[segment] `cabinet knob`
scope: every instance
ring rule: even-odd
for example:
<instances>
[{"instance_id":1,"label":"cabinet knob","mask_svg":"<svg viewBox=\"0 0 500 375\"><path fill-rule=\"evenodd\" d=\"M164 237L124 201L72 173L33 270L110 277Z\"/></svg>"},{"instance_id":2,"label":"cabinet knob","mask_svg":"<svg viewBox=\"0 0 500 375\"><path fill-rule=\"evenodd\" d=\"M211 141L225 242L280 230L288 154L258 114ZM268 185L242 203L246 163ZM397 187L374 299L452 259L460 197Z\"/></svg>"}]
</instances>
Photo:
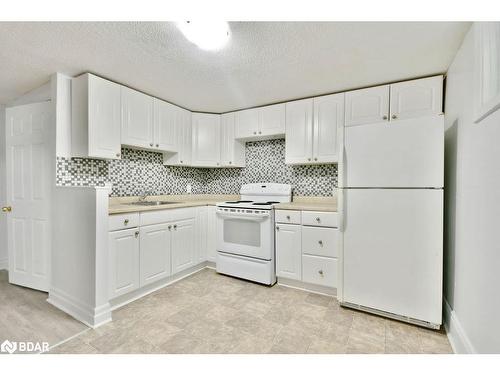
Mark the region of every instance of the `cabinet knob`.
<instances>
[{"instance_id":1,"label":"cabinet knob","mask_svg":"<svg viewBox=\"0 0 500 375\"><path fill-rule=\"evenodd\" d=\"M183 163L182 159L180 162L181 163Z\"/></svg>"},{"instance_id":2,"label":"cabinet knob","mask_svg":"<svg viewBox=\"0 0 500 375\"><path fill-rule=\"evenodd\" d=\"M2 212L11 212L12 210L11 206L5 206L7 207L2 207Z\"/></svg>"},{"instance_id":3,"label":"cabinet knob","mask_svg":"<svg viewBox=\"0 0 500 375\"><path fill-rule=\"evenodd\" d=\"M125 219L124 221L124 225L128 225L129 221L129 219Z\"/></svg>"},{"instance_id":4,"label":"cabinet knob","mask_svg":"<svg viewBox=\"0 0 500 375\"><path fill-rule=\"evenodd\" d=\"M135 234L136 239L139 235L139 231L136 231Z\"/></svg>"},{"instance_id":5,"label":"cabinet knob","mask_svg":"<svg viewBox=\"0 0 500 375\"><path fill-rule=\"evenodd\" d=\"M150 146L153 146L153 143L150 143Z\"/></svg>"},{"instance_id":6,"label":"cabinet knob","mask_svg":"<svg viewBox=\"0 0 500 375\"><path fill-rule=\"evenodd\" d=\"M276 230L279 231L280 227L279 229L279 226L276 226Z\"/></svg>"},{"instance_id":7,"label":"cabinet knob","mask_svg":"<svg viewBox=\"0 0 500 375\"><path fill-rule=\"evenodd\" d=\"M156 147L159 147L159 144L156 144Z\"/></svg>"},{"instance_id":8,"label":"cabinet knob","mask_svg":"<svg viewBox=\"0 0 500 375\"><path fill-rule=\"evenodd\" d=\"M119 152L118 154L117 152L116 157L120 158L121 154Z\"/></svg>"},{"instance_id":9,"label":"cabinet knob","mask_svg":"<svg viewBox=\"0 0 500 375\"><path fill-rule=\"evenodd\" d=\"M232 164L232 161L229 161L229 164Z\"/></svg>"},{"instance_id":10,"label":"cabinet knob","mask_svg":"<svg viewBox=\"0 0 500 375\"><path fill-rule=\"evenodd\" d=\"M323 273L323 270L319 270L318 272L321 276L325 275Z\"/></svg>"},{"instance_id":11,"label":"cabinet knob","mask_svg":"<svg viewBox=\"0 0 500 375\"><path fill-rule=\"evenodd\" d=\"M287 220L290 220L290 215L288 215L286 216Z\"/></svg>"},{"instance_id":12,"label":"cabinet knob","mask_svg":"<svg viewBox=\"0 0 500 375\"><path fill-rule=\"evenodd\" d=\"M217 166L221 163L217 162Z\"/></svg>"},{"instance_id":13,"label":"cabinet knob","mask_svg":"<svg viewBox=\"0 0 500 375\"><path fill-rule=\"evenodd\" d=\"M261 134L261 131L257 132L260 134Z\"/></svg>"},{"instance_id":14,"label":"cabinet knob","mask_svg":"<svg viewBox=\"0 0 500 375\"><path fill-rule=\"evenodd\" d=\"M316 162L318 160L316 156L314 159Z\"/></svg>"},{"instance_id":15,"label":"cabinet knob","mask_svg":"<svg viewBox=\"0 0 500 375\"><path fill-rule=\"evenodd\" d=\"M308 161L311 161L311 158L308 158Z\"/></svg>"},{"instance_id":16,"label":"cabinet knob","mask_svg":"<svg viewBox=\"0 0 500 375\"><path fill-rule=\"evenodd\" d=\"M386 116L385 114L383 117L383 120L387 120L388 118L387 114Z\"/></svg>"},{"instance_id":17,"label":"cabinet knob","mask_svg":"<svg viewBox=\"0 0 500 375\"><path fill-rule=\"evenodd\" d=\"M320 222L321 221L320 217L317 217L316 220L318 222Z\"/></svg>"},{"instance_id":18,"label":"cabinet knob","mask_svg":"<svg viewBox=\"0 0 500 375\"><path fill-rule=\"evenodd\" d=\"M177 228L177 226L175 223L173 226L174 230L178 229Z\"/></svg>"},{"instance_id":19,"label":"cabinet knob","mask_svg":"<svg viewBox=\"0 0 500 375\"><path fill-rule=\"evenodd\" d=\"M320 240L318 242L320 246L323 246L323 242L324 241Z\"/></svg>"},{"instance_id":20,"label":"cabinet knob","mask_svg":"<svg viewBox=\"0 0 500 375\"><path fill-rule=\"evenodd\" d=\"M258 133L254 131L253 134L256 135Z\"/></svg>"},{"instance_id":21,"label":"cabinet knob","mask_svg":"<svg viewBox=\"0 0 500 375\"><path fill-rule=\"evenodd\" d=\"M395 115L392 115L392 119L397 119L397 115L393 114Z\"/></svg>"},{"instance_id":22,"label":"cabinet knob","mask_svg":"<svg viewBox=\"0 0 500 375\"><path fill-rule=\"evenodd\" d=\"M167 226L168 230L171 230L171 227L173 226L169 225L168 224L168 228Z\"/></svg>"}]
</instances>

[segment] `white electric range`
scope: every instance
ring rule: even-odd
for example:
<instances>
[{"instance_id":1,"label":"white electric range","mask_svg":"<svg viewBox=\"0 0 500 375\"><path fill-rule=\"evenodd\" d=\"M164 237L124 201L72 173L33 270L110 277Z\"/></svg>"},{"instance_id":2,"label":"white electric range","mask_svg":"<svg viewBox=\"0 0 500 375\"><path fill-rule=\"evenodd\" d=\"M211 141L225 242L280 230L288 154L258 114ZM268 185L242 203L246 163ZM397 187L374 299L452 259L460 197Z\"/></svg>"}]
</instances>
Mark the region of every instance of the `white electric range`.
<instances>
[{"instance_id":1,"label":"white electric range","mask_svg":"<svg viewBox=\"0 0 500 375\"><path fill-rule=\"evenodd\" d=\"M216 204L217 223L217 251L216 268L217 272L250 280L272 286L276 282L275 267L274 215L273 207L276 203L291 202L291 185L272 183L255 183L243 185L240 190L241 199L237 201L222 202Z\"/></svg>"}]
</instances>

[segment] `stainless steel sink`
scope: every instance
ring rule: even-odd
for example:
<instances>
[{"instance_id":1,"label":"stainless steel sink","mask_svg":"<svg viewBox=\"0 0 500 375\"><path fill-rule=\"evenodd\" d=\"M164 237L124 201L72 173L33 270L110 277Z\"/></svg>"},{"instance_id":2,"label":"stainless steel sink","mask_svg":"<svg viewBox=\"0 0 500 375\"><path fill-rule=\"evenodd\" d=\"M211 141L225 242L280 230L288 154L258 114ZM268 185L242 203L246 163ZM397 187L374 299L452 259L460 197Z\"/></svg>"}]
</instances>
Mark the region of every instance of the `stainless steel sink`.
<instances>
[{"instance_id":1,"label":"stainless steel sink","mask_svg":"<svg viewBox=\"0 0 500 375\"><path fill-rule=\"evenodd\" d=\"M181 203L183 202L179 202L161 201L137 201L135 202L134 202L129 203L133 205L146 206L156 206Z\"/></svg>"}]
</instances>

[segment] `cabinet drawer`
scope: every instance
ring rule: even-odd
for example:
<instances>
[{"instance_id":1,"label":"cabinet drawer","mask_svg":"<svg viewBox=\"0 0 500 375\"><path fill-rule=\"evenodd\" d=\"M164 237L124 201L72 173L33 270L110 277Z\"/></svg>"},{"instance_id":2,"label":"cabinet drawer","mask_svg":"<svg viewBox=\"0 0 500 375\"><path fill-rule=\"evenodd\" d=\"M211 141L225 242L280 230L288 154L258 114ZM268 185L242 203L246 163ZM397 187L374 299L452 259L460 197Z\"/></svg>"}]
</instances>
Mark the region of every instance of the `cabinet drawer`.
<instances>
[{"instance_id":1,"label":"cabinet drawer","mask_svg":"<svg viewBox=\"0 0 500 375\"><path fill-rule=\"evenodd\" d=\"M136 227L139 225L139 213L129 213L125 214L117 214L109 216L109 231L113 231Z\"/></svg>"},{"instance_id":2,"label":"cabinet drawer","mask_svg":"<svg viewBox=\"0 0 500 375\"><path fill-rule=\"evenodd\" d=\"M338 212L331 212L309 211L302 211L302 225L308 225L326 227L338 227Z\"/></svg>"},{"instance_id":3,"label":"cabinet drawer","mask_svg":"<svg viewBox=\"0 0 500 375\"><path fill-rule=\"evenodd\" d=\"M301 211L285 210L276 210L275 213L275 223L296 224L301 224Z\"/></svg>"},{"instance_id":4,"label":"cabinet drawer","mask_svg":"<svg viewBox=\"0 0 500 375\"><path fill-rule=\"evenodd\" d=\"M333 228L313 227L304 226L302 230L302 253L306 254L329 257L338 257L338 230Z\"/></svg>"},{"instance_id":5,"label":"cabinet drawer","mask_svg":"<svg viewBox=\"0 0 500 375\"><path fill-rule=\"evenodd\" d=\"M337 259L308 255L302 255L302 281L313 284L321 285L329 287L337 287Z\"/></svg>"}]
</instances>

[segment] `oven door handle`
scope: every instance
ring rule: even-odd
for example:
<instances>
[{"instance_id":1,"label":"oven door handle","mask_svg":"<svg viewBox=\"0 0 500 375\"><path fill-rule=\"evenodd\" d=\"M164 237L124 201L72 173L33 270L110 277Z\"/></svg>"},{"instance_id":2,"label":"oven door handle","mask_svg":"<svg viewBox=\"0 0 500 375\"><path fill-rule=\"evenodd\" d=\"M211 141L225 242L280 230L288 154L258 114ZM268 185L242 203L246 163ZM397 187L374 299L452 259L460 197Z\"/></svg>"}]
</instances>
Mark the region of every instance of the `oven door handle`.
<instances>
[{"instance_id":1,"label":"oven door handle","mask_svg":"<svg viewBox=\"0 0 500 375\"><path fill-rule=\"evenodd\" d=\"M217 210L217 215L224 219L238 218L241 219L251 221L263 221L269 218L270 214L268 213L242 213L244 214L238 213L229 213L218 211Z\"/></svg>"}]
</instances>

